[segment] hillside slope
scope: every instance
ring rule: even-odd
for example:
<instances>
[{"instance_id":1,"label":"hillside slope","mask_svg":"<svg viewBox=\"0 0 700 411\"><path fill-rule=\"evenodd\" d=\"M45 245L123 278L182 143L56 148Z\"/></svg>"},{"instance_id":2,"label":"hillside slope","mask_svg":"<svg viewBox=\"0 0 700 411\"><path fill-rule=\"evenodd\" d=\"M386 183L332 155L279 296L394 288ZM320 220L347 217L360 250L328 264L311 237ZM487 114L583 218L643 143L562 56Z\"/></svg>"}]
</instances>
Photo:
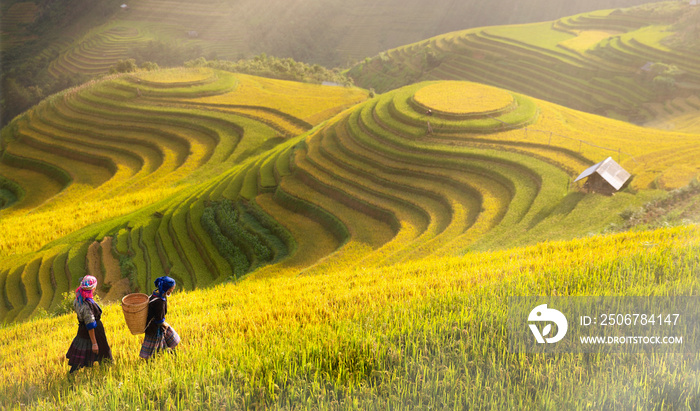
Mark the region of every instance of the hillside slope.
<instances>
[{"instance_id":1,"label":"hillside slope","mask_svg":"<svg viewBox=\"0 0 700 411\"><path fill-rule=\"evenodd\" d=\"M118 305L105 306L103 320L115 360L114 364L82 371L68 379L65 352L75 332L75 314L0 327L0 406L28 409L66 408L81 409L149 408L160 409L344 408L377 409L436 408L514 409L536 404L553 409L571 409L586 404L598 409L666 406L675 409L697 404L700 356L696 353L682 355L516 354L508 351L508 297L514 295L656 295L694 295L698 288L700 232L695 226L540 244L536 246L450 258L430 259L381 268L333 269L316 275L291 278L257 279L190 292L177 292L169 299L168 320L183 338L176 357L165 355L146 365L138 357L141 338L129 333Z\"/></svg>"},{"instance_id":2,"label":"hillside slope","mask_svg":"<svg viewBox=\"0 0 700 411\"><path fill-rule=\"evenodd\" d=\"M113 253L131 290L148 290L153 278L168 273L187 290L238 278L252 271L252 277L283 276L362 266L382 266L434 256L449 256L600 232L623 221L619 214L665 194L660 189L681 188L697 176L700 144L694 135L646 129L576 111L508 91L466 82L427 82L406 87L354 106L309 131L304 130L367 96L359 90L276 81L203 69L185 69L119 76L59 95L19 118L2 132L12 137L1 163L3 175L16 183L18 201L0 213L3 225L9 228L0 243L3 259L0 265L0 317L7 321L29 318L40 309L51 311L60 304L61 294L89 270L89 250L94 241L114 237ZM586 193L570 182L584 169L612 155L635 176L626 190L611 197ZM120 279L101 271L97 264L104 297ZM461 91L446 105L444 88Z\"/></svg>"},{"instance_id":3,"label":"hillside slope","mask_svg":"<svg viewBox=\"0 0 700 411\"><path fill-rule=\"evenodd\" d=\"M102 240L107 232L117 235L113 250L132 289L148 287L151 276L169 272L189 288L228 278L232 268L216 251L202 223L205 203L197 199L202 185L215 177L250 164L249 159L286 141L345 108L365 99L365 91L266 79L205 69L174 70L117 76L56 95L20 117L2 131L6 145L0 163L0 173L3 177L4 209L0 211L4 231L0 244L3 302L0 306L3 319L26 318L38 305L46 309L56 307L63 291L88 271L87 252L94 239ZM249 209L240 215L253 236L283 254L290 244L278 239L287 232L274 229L280 225ZM226 207L206 226L213 233L226 223L221 212L229 219L240 212ZM106 272L91 273L100 278L106 294L114 279L105 280ZM247 184L255 191L258 183L254 172ZM164 212L172 206L179 209L176 215Z\"/></svg>"},{"instance_id":4,"label":"hillside slope","mask_svg":"<svg viewBox=\"0 0 700 411\"><path fill-rule=\"evenodd\" d=\"M676 24L693 9L685 2L662 2L626 9L603 10L576 15L549 22L480 28L451 33L387 51L352 68L349 73L359 85L382 92L423 80L470 80L505 88L580 110L635 122L645 122L656 115L647 104L678 97L686 98L697 94L700 89L700 60L684 49L673 49Z\"/></svg>"},{"instance_id":5,"label":"hillside slope","mask_svg":"<svg viewBox=\"0 0 700 411\"><path fill-rule=\"evenodd\" d=\"M51 2L4 2L2 6L3 22L3 49L26 45L31 39L27 32L37 32L61 39L64 31L73 43L61 51L61 59L78 64L81 60L100 59L100 51L110 51L101 57L106 61L118 56L129 57L129 48L150 39L198 46L204 54L215 53L220 57L230 59L261 52L308 62L336 65L375 54L382 50L450 31L485 25L508 24L546 20L605 7L626 7L645 2L641 0L531 2L527 6L512 0L501 1L495 9L492 3L475 0L463 2L439 0L428 3L414 0L400 2L395 0L378 3L364 0L318 2L305 0L285 1L274 0L256 1L195 0L186 2L181 0L147 0L131 3L104 0L93 5L72 2L74 19L82 13L92 13L93 25L81 20L80 27L62 27L66 20ZM101 19L106 14L110 21L103 26ZM62 18L49 19L52 13ZM126 4L128 8L120 9L121 4ZM98 14L90 8L99 8Z\"/></svg>"},{"instance_id":6,"label":"hillside slope","mask_svg":"<svg viewBox=\"0 0 700 411\"><path fill-rule=\"evenodd\" d=\"M298 61L343 67L386 49L418 41L437 34L478 26L538 21L556 18L601 7L621 7L644 3L644 0L582 1L553 1L536 0L527 4L510 0L502 0L497 7L483 0L462 1L442 0L431 2L390 0L379 3L366 0L353 0L349 2L300 0L282 2L278 0L255 1L249 0L231 1L217 0L173 1L145 0L132 3L113 0L66 0L59 3L48 0L17 2L13 0L0 5L3 18L1 67L3 95L2 124L6 124L14 117L49 95L107 72L123 59L135 59L138 65L155 62L162 67L174 67L198 58L236 60L266 53L278 57L292 57Z\"/></svg>"}]
</instances>

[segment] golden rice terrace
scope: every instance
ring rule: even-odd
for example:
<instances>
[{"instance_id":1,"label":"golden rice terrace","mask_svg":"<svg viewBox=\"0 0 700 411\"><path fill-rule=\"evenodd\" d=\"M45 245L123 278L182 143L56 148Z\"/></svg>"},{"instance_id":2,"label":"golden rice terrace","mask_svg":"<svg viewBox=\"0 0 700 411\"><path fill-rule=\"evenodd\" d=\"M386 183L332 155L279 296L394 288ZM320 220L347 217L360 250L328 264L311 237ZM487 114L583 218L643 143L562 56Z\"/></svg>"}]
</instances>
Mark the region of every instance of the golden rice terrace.
<instances>
[{"instance_id":1,"label":"golden rice terrace","mask_svg":"<svg viewBox=\"0 0 700 411\"><path fill-rule=\"evenodd\" d=\"M446 81L424 87L417 91L413 97L413 101L422 108L430 109L437 113L442 113L449 115L468 117L502 112L512 107L515 103L512 95L506 91L477 83Z\"/></svg>"},{"instance_id":2,"label":"golden rice terrace","mask_svg":"<svg viewBox=\"0 0 700 411\"><path fill-rule=\"evenodd\" d=\"M113 298L118 284L132 290L147 291L154 278L168 273L188 290L244 276L276 276L325 271L331 267L381 266L431 256L447 256L553 239L564 239L617 222L619 213L659 195L653 188L680 188L697 175L700 144L692 135L651 130L579 112L516 93L467 82L428 82L415 84L369 99L363 90L307 85L201 69L182 69L113 77L55 96L15 120L3 133L10 137L0 165L3 193L15 196L0 213L4 229L0 244L0 316L5 322L29 318L40 309L51 311L79 278L88 272L99 277L102 297ZM580 171L612 155L634 175L630 189L610 198L585 194L570 182ZM107 270L109 250L120 268ZM101 241L102 261L95 250L94 241ZM436 113L427 117L426 107Z\"/></svg>"}]
</instances>

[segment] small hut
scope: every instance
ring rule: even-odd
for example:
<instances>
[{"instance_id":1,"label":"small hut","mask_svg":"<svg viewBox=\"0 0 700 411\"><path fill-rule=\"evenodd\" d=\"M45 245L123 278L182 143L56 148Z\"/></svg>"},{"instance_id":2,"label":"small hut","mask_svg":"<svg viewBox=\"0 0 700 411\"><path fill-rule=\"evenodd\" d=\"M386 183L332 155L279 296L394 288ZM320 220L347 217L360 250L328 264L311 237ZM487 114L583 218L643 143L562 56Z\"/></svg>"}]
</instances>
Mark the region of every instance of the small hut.
<instances>
[{"instance_id":1,"label":"small hut","mask_svg":"<svg viewBox=\"0 0 700 411\"><path fill-rule=\"evenodd\" d=\"M589 168L579 175L574 182L587 178L584 187L588 192L595 192L607 195L611 195L620 190L629 179L632 176L609 156L608 158Z\"/></svg>"},{"instance_id":2,"label":"small hut","mask_svg":"<svg viewBox=\"0 0 700 411\"><path fill-rule=\"evenodd\" d=\"M653 62L647 62L637 70L637 75L645 79L649 80L653 77L652 68L654 64Z\"/></svg>"}]
</instances>

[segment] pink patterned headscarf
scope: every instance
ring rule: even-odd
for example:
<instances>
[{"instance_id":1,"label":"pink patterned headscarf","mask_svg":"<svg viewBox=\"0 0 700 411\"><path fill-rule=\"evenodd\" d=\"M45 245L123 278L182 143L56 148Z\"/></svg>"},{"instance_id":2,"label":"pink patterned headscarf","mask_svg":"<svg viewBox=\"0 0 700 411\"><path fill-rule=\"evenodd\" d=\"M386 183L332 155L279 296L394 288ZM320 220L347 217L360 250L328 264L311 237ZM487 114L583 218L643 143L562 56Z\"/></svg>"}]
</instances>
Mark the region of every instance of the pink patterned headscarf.
<instances>
[{"instance_id":1,"label":"pink patterned headscarf","mask_svg":"<svg viewBox=\"0 0 700 411\"><path fill-rule=\"evenodd\" d=\"M97 284L97 280L94 276L86 275L81 279L80 284L76 290L76 298L81 305L84 300L88 298L93 299L93 292Z\"/></svg>"}]
</instances>

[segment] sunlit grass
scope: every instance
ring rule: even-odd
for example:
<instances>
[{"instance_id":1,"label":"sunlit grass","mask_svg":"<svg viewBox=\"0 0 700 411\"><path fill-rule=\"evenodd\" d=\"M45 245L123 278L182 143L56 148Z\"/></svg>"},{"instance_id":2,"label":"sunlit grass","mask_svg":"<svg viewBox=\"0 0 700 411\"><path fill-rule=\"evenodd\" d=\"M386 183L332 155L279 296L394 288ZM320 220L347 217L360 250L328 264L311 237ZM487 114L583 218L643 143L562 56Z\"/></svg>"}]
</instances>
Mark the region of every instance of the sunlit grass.
<instances>
[{"instance_id":1,"label":"sunlit grass","mask_svg":"<svg viewBox=\"0 0 700 411\"><path fill-rule=\"evenodd\" d=\"M1 384L6 403L39 406L79 406L89 403L100 410L118 406L187 407L197 405L205 408L316 404L381 404L461 407L467 404L502 407L534 401L552 405L573 404L583 399L597 406L634 404L636 388L614 382L619 374L600 374L597 370L617 364L627 375L626 380L643 380L653 369L655 377L682 387L692 383L686 367L679 368L671 357L606 357L570 355L546 358L536 355L508 354L505 330L507 295L569 295L693 295L697 293L697 252L699 233L696 226L556 242L498 252L470 254L460 258L428 259L380 269L368 268L329 271L295 278L256 279L171 296L168 319L183 338L176 357L164 356L147 365L138 359L140 338L129 334L118 306L105 306L104 322L116 361L114 365L81 371L74 380L68 378L64 354L75 332L73 314L0 328ZM692 386L664 398L662 387L650 386L640 390L652 404L665 399L676 405L692 398ZM603 389L583 389L602 377L620 393L616 398L605 396ZM508 397L488 395L486 388L511 391ZM684 381L675 379L682 369L686 372ZM72 394L74 386L81 386L81 395ZM41 328L42 339L31 337Z\"/></svg>"},{"instance_id":2,"label":"sunlit grass","mask_svg":"<svg viewBox=\"0 0 700 411\"><path fill-rule=\"evenodd\" d=\"M154 85L161 85L170 87L175 83L178 85L195 85L207 82L217 78L212 69L203 68L181 68L177 68L160 70L146 71L139 72L135 76L145 82L144 84L154 83Z\"/></svg>"},{"instance_id":3,"label":"sunlit grass","mask_svg":"<svg viewBox=\"0 0 700 411\"><path fill-rule=\"evenodd\" d=\"M3 234L0 238L0 255L21 254L39 249L47 243L59 239L92 223L124 215L133 212L175 193L179 189L163 187L159 189L153 188L140 192L123 194L109 201L98 200L94 201L84 200L78 202L68 201L64 205L51 207L32 213L20 213L2 217L3 230ZM11 227L23 227L23 229L8 229Z\"/></svg>"},{"instance_id":4,"label":"sunlit grass","mask_svg":"<svg viewBox=\"0 0 700 411\"><path fill-rule=\"evenodd\" d=\"M193 100L194 102L225 106L233 104L264 107L277 110L316 125L320 114L326 117L322 120L329 118L346 108L367 99L367 92L357 88L337 87L269 79L240 74L236 74L241 82L239 86L234 92L208 97L203 97Z\"/></svg>"},{"instance_id":5,"label":"sunlit grass","mask_svg":"<svg viewBox=\"0 0 700 411\"><path fill-rule=\"evenodd\" d=\"M615 32L592 30L579 30L577 36L573 38L561 41L558 45L562 47L570 49L580 53L582 53L603 40L621 33Z\"/></svg>"}]
</instances>

